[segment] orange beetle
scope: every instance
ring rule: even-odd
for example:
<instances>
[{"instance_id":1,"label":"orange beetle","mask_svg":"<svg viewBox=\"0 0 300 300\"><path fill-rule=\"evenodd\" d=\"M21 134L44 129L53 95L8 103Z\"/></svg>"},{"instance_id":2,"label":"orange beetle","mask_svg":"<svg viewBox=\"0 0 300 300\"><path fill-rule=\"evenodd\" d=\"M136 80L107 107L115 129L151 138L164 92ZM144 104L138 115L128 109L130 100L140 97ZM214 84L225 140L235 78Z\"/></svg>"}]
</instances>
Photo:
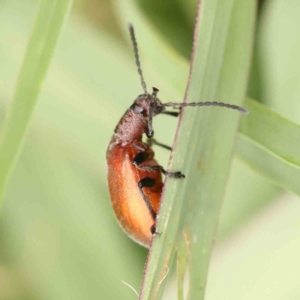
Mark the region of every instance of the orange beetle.
<instances>
[{"instance_id":1,"label":"orange beetle","mask_svg":"<svg viewBox=\"0 0 300 300\"><path fill-rule=\"evenodd\" d=\"M136 40L133 27L129 24L129 28L133 44L136 63L144 92L144 94L138 96L132 105L125 113L118 124L108 147L106 156L108 167L108 182L110 195L114 211L121 226L128 235L138 243L146 247L150 246L153 235L158 234L155 227L156 219L159 208L163 185L161 172L166 176L177 178L184 178L185 176L180 172L168 172L161 166L157 162L154 158L154 153L151 147L151 143L155 143L166 148L170 148L153 140L149 143L144 143L142 139L144 132L149 139L153 137L152 118L159 114L165 114L174 116L178 116L180 112L174 112L166 111L165 107L170 106L174 107L195 106L219 106L238 110L242 112L247 113L245 109L234 105L217 102L167 103L161 103L157 97L158 89L153 87L153 94L148 94L140 65Z\"/></svg>"},{"instance_id":2,"label":"orange beetle","mask_svg":"<svg viewBox=\"0 0 300 300\"><path fill-rule=\"evenodd\" d=\"M149 127L149 119L151 103L154 99L156 109L152 111L152 116L162 113L163 107L158 99L154 98L158 90L154 89L153 95L146 94L139 96L134 103L122 118L117 126L107 151L108 173L108 180L111 199L115 213L122 227L129 236L137 242L147 247L151 244L152 235L156 233L155 224L156 217L159 207L163 184L161 173L170 176L178 178L185 177L179 172L171 173L166 171L160 166L154 158L154 153L150 145L143 142L141 137L145 133L149 138L153 132Z\"/></svg>"}]
</instances>

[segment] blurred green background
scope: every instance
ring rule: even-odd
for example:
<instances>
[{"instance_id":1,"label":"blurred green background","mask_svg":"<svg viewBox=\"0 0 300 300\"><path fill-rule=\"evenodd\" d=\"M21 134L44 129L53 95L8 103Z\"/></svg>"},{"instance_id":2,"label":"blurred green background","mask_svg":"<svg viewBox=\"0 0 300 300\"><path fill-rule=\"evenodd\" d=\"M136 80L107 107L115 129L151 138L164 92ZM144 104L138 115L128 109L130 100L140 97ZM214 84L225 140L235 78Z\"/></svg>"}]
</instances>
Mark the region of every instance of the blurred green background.
<instances>
[{"instance_id":1,"label":"blurred green background","mask_svg":"<svg viewBox=\"0 0 300 300\"><path fill-rule=\"evenodd\" d=\"M181 101L185 90L195 14L196 1L166 1L76 0L62 35L39 99L24 148L11 179L0 218L0 300L25 299L136 299L136 294L122 283L123 280L139 290L147 251L127 238L118 225L112 211L107 188L105 152L115 126L124 112L142 91L136 69L126 27L128 21L134 22L147 85L160 87L160 98L164 101ZM300 203L298 197L282 191L238 160L234 158L219 228L219 236L212 259L208 280L207 299L253 300L284 299L300 299ZM249 95L258 101L266 104L284 116L300 124L300 2L296 0L267 0L260 3ZM11 99L38 5L38 0L0 0L0 124ZM160 115L155 122L156 138L171 146L177 120ZM143 25L151 31L151 39L170 53L170 57L161 57L155 45L148 46ZM175 299L173 277L170 273L165 299ZM159 161L166 166L168 159L168 151L155 149ZM170 60L177 62L171 73L163 66ZM126 10L134 10L135 20L126 20Z\"/></svg>"}]
</instances>

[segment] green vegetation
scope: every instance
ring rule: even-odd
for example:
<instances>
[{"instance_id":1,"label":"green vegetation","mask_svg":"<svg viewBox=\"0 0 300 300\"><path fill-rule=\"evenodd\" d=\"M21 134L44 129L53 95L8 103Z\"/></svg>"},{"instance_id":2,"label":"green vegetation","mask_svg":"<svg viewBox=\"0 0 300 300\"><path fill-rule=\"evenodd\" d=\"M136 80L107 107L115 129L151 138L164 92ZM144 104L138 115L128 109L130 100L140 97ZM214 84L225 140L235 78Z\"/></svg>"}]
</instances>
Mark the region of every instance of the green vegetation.
<instances>
[{"instance_id":1,"label":"green vegetation","mask_svg":"<svg viewBox=\"0 0 300 300\"><path fill-rule=\"evenodd\" d=\"M71 1L41 1L39 14L37 1L30 0L22 1L13 0L0 2L1 67L0 72L0 141L0 187L2 198L0 225L0 300L43 299L138 299L134 293L123 281L140 290L147 251L126 237L115 220L107 192L105 152L114 128L120 117L142 91L135 66L127 29L129 20L135 26L143 70L148 87L156 86L160 89L159 98L164 102L183 100L188 76L192 34L196 12L196 1L96 1L77 0L69 19L65 22ZM163 235L155 240L148 264L143 290L143 299L160 299L164 291L163 299L185 299L202 299L205 290L205 300L224 299L252 300L295 299L300 297L296 262L300 246L299 197L281 191L288 190L299 196L299 117L298 84L300 66L298 34L300 6L296 0L265 0L256 20L257 30L254 40L255 1L221 0L203 1L192 75L186 101L223 101L248 107L250 114L245 116L233 111L216 108L185 109L175 140L176 149L170 165L171 170L181 170L188 178L181 181L168 179L158 226ZM167 116L158 116L154 122L156 139L172 146L177 121ZM155 148L157 159L163 166L168 164L169 152ZM253 66L248 95L255 99L244 101L248 82L253 42L254 46ZM168 272L166 263L176 262L178 283L170 264ZM218 239L210 260L218 223Z\"/></svg>"}]
</instances>

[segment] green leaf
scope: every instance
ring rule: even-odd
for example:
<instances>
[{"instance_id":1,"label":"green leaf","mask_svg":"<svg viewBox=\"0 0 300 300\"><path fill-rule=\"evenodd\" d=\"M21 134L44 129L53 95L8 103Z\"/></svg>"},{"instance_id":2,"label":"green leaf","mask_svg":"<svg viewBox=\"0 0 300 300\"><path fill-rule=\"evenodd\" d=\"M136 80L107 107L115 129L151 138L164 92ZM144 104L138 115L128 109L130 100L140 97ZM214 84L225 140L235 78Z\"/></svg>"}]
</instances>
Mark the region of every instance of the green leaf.
<instances>
[{"instance_id":1,"label":"green leaf","mask_svg":"<svg viewBox=\"0 0 300 300\"><path fill-rule=\"evenodd\" d=\"M247 107L250 112L249 116L243 120L240 130L240 135L237 147L237 156L247 163L250 167L271 180L276 184L299 195L300 195L300 187L299 183L300 173L300 149L299 145L300 135L300 126L274 112L269 108L250 99L247 99Z\"/></svg>"},{"instance_id":2,"label":"green leaf","mask_svg":"<svg viewBox=\"0 0 300 300\"><path fill-rule=\"evenodd\" d=\"M29 41L18 79L13 99L11 104L7 112L0 138L0 205L3 200L4 194L8 181L22 148L26 136L26 132L37 101L38 97L48 69L63 25L67 17L73 0L45 0L40 3L32 33Z\"/></svg>"},{"instance_id":3,"label":"green leaf","mask_svg":"<svg viewBox=\"0 0 300 300\"><path fill-rule=\"evenodd\" d=\"M189 290L188 299L203 299L209 261L228 173L233 145L240 115L233 111L212 108L200 109L193 109L185 108L175 143L176 147L171 166L171 170L181 170L187 177L183 180L167 179L163 200L157 226L162 235L154 241L148 261L140 299L160 299L166 281L163 279L167 271L167 267L172 261L175 254L177 240L184 238L187 245L187 250L185 254L189 257ZM200 18L195 30L195 50L192 64L193 68L187 95L187 102L202 101L217 101L241 104L246 92L250 58L251 53L255 11L255 1L242 2L231 0L223 1L215 0L202 2Z\"/></svg>"}]
</instances>

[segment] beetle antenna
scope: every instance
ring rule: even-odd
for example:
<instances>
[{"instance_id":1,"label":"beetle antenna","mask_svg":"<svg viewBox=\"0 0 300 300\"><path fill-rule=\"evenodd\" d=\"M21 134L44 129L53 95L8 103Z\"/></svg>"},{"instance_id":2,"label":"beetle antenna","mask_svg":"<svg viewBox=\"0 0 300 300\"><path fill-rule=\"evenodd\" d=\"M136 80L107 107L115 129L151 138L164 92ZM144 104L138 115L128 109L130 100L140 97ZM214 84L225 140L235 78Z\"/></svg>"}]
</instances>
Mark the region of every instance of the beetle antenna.
<instances>
[{"instance_id":1,"label":"beetle antenna","mask_svg":"<svg viewBox=\"0 0 300 300\"><path fill-rule=\"evenodd\" d=\"M153 137L154 134L153 129L152 123L153 117L153 113L155 106L155 101L157 94L159 91L159 89L155 87L153 87L153 91L151 96L151 100L149 112L148 123L148 132L147 137L149 138Z\"/></svg>"},{"instance_id":2,"label":"beetle antenna","mask_svg":"<svg viewBox=\"0 0 300 300\"><path fill-rule=\"evenodd\" d=\"M216 106L237 110L242 113L246 114L250 113L245 108L235 105L226 103L218 102L197 102L185 103L187 102L182 103L178 103L168 102L169 103L164 103L161 105L168 107L182 107L193 106L191 107L200 106Z\"/></svg>"},{"instance_id":3,"label":"beetle antenna","mask_svg":"<svg viewBox=\"0 0 300 300\"><path fill-rule=\"evenodd\" d=\"M140 60L139 61L138 47L134 31L134 28L132 24L130 22L128 26L129 28L130 34L132 43L133 45L135 60L139 75L140 76L141 84L145 94L147 94L147 90L146 85L142 72Z\"/></svg>"}]
</instances>

